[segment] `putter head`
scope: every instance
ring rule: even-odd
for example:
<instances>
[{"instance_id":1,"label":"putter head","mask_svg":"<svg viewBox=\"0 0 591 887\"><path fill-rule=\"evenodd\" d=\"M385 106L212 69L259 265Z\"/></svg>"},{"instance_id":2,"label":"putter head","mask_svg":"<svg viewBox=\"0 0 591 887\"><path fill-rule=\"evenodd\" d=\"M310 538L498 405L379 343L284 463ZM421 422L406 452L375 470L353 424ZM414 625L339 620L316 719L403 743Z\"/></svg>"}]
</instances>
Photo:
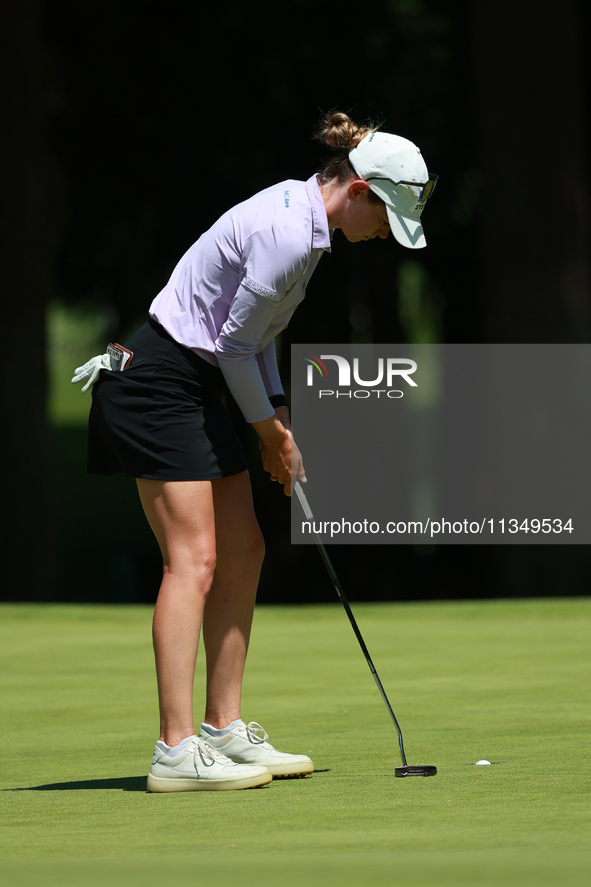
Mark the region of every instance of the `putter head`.
<instances>
[{"instance_id":1,"label":"putter head","mask_svg":"<svg viewBox=\"0 0 591 887\"><path fill-rule=\"evenodd\" d=\"M416 765L412 766L402 766L395 768L395 777L420 776L431 776L436 775L437 771L436 766L428 765Z\"/></svg>"}]
</instances>

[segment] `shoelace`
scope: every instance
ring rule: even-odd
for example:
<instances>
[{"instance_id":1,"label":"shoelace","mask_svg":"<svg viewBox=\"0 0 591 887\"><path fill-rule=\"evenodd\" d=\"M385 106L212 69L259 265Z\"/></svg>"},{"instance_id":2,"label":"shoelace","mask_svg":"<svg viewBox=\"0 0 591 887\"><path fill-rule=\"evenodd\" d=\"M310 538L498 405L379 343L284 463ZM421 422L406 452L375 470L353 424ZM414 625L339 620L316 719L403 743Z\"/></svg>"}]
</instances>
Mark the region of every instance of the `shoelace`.
<instances>
[{"instance_id":1,"label":"shoelace","mask_svg":"<svg viewBox=\"0 0 591 887\"><path fill-rule=\"evenodd\" d=\"M245 725L248 738L253 744L263 744L268 738L268 734L261 725L256 722L250 722L249 724Z\"/></svg>"},{"instance_id":2,"label":"shoelace","mask_svg":"<svg viewBox=\"0 0 591 887\"><path fill-rule=\"evenodd\" d=\"M197 766L197 757L201 758L203 765L208 767L212 766L216 763L225 764L230 764L232 763L230 759L207 742L203 740L198 739L195 745L194 751L195 763Z\"/></svg>"}]
</instances>

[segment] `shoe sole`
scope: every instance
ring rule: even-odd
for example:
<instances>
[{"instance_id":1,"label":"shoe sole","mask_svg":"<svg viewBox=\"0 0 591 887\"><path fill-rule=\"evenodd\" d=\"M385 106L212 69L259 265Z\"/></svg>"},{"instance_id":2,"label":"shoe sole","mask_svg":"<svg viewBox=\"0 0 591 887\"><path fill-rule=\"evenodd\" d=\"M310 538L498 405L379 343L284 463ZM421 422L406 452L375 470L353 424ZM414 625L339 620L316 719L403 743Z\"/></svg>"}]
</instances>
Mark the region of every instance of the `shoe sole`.
<instances>
[{"instance_id":1,"label":"shoe sole","mask_svg":"<svg viewBox=\"0 0 591 887\"><path fill-rule=\"evenodd\" d=\"M164 777L159 777L149 774L147 778L147 790L152 793L191 791L207 791L236 790L259 787L270 783L273 777L270 772L241 778L209 779L200 778Z\"/></svg>"},{"instance_id":2,"label":"shoe sole","mask_svg":"<svg viewBox=\"0 0 591 887\"><path fill-rule=\"evenodd\" d=\"M274 779L279 779L302 778L314 772L314 766L311 761L310 763L304 763L288 765L274 764L261 764L261 766L265 766L269 771Z\"/></svg>"}]
</instances>

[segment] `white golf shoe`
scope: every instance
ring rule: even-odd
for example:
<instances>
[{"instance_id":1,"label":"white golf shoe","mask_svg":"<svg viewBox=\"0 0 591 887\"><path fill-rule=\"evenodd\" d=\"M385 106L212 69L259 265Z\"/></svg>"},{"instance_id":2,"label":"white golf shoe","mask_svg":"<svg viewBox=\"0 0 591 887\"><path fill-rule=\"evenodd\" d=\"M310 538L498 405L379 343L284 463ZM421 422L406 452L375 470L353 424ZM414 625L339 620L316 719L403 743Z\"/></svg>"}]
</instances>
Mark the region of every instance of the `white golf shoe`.
<instances>
[{"instance_id":1,"label":"white golf shoe","mask_svg":"<svg viewBox=\"0 0 591 887\"><path fill-rule=\"evenodd\" d=\"M184 751L174 756L169 755L156 744L151 767L147 780L147 789L151 792L166 792L212 790L230 790L257 787L271 782L272 776L266 767L258 765L235 763L207 742L195 737L188 744Z\"/></svg>"},{"instance_id":2,"label":"white golf shoe","mask_svg":"<svg viewBox=\"0 0 591 887\"><path fill-rule=\"evenodd\" d=\"M304 755L297 755L284 753L276 749L267 741L268 735L261 725L255 722L246 723L239 721L232 731L218 736L213 736L202 726L199 736L236 763L245 764L256 764L265 768L272 774L273 778L292 778L305 776L314 772L314 765L310 758Z\"/></svg>"}]
</instances>

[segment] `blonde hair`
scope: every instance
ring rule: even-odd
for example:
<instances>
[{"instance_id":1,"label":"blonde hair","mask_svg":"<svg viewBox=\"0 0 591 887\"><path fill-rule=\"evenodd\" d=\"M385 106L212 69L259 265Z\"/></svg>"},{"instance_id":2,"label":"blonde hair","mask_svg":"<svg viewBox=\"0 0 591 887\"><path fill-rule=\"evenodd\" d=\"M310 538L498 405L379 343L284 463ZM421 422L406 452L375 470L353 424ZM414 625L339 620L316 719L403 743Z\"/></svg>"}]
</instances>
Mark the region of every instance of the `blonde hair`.
<instances>
[{"instance_id":1,"label":"blonde hair","mask_svg":"<svg viewBox=\"0 0 591 887\"><path fill-rule=\"evenodd\" d=\"M319 173L320 180L323 184L336 177L342 182L357 174L348 159L349 152L354 148L369 134L380 128L376 125L369 124L360 126L351 119L348 114L336 110L332 110L323 116L315 128L314 137L332 149L331 155Z\"/></svg>"}]
</instances>

